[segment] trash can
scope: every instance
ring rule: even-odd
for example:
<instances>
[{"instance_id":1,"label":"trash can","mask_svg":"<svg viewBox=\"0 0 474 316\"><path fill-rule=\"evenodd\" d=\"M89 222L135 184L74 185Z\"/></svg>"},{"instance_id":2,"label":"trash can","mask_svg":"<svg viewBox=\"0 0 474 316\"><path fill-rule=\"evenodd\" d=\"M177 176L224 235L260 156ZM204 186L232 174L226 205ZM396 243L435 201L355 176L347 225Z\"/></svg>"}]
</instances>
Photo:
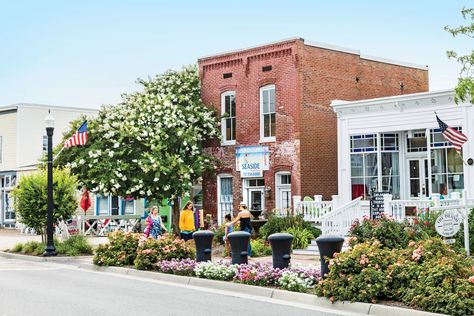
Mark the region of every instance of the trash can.
<instances>
[{"instance_id":1,"label":"trash can","mask_svg":"<svg viewBox=\"0 0 474 316\"><path fill-rule=\"evenodd\" d=\"M247 232L243 231L236 231L228 234L228 238L231 248L231 252L232 264L244 264L248 263L248 247L250 240L251 234Z\"/></svg>"},{"instance_id":2,"label":"trash can","mask_svg":"<svg viewBox=\"0 0 474 316\"><path fill-rule=\"evenodd\" d=\"M278 268L283 269L288 267L290 262L291 256L291 251L292 241L294 237L290 234L286 233L276 233L269 236L268 239L272 248L272 252L273 268Z\"/></svg>"},{"instance_id":3,"label":"trash can","mask_svg":"<svg viewBox=\"0 0 474 316\"><path fill-rule=\"evenodd\" d=\"M202 230L193 233L193 238L195 243L196 249L196 261L198 262L209 261L211 260L212 248L212 242L214 235L214 233L210 231L206 230Z\"/></svg>"},{"instance_id":4,"label":"trash can","mask_svg":"<svg viewBox=\"0 0 474 316\"><path fill-rule=\"evenodd\" d=\"M330 235L326 236L321 236L316 239L316 241L319 251L321 263L321 275L324 279L329 272L328 263L325 259L326 256L330 259L334 258L334 253L341 252L344 241L344 238L339 236L333 236Z\"/></svg>"}]
</instances>

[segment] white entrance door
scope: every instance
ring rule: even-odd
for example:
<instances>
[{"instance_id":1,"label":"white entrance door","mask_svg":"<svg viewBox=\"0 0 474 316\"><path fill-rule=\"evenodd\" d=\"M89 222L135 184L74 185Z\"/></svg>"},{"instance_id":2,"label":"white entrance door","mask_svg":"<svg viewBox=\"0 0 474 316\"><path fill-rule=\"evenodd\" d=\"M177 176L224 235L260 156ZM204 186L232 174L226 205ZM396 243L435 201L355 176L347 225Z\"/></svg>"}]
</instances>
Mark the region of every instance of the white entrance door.
<instances>
[{"instance_id":1,"label":"white entrance door","mask_svg":"<svg viewBox=\"0 0 474 316\"><path fill-rule=\"evenodd\" d=\"M264 189L262 188L250 188L249 191L249 204L250 210L264 210L264 204L265 200L264 195Z\"/></svg>"},{"instance_id":2,"label":"white entrance door","mask_svg":"<svg viewBox=\"0 0 474 316\"><path fill-rule=\"evenodd\" d=\"M409 194L409 198L425 198L429 196L429 188L428 165L428 159L424 158L417 158L415 159L408 159L408 166Z\"/></svg>"}]
</instances>

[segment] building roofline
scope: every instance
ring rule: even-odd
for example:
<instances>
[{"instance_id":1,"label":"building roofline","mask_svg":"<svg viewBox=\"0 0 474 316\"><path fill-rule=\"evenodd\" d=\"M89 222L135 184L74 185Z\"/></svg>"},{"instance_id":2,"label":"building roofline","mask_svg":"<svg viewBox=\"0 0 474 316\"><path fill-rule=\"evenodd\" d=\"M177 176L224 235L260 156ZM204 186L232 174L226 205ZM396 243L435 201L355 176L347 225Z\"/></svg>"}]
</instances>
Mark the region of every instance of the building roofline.
<instances>
[{"instance_id":1,"label":"building roofline","mask_svg":"<svg viewBox=\"0 0 474 316\"><path fill-rule=\"evenodd\" d=\"M198 58L198 62L205 61L210 59L232 55L238 53L243 53L252 50L265 47L299 40L303 41L304 45L319 48L335 51L347 53L357 55L362 59L380 62L390 64L419 69L423 70L427 70L430 68L426 65L419 64L401 61L368 55L363 54L358 50L335 45L320 42L306 41L300 37L292 37L289 38L271 42L249 47L229 51L205 56Z\"/></svg>"},{"instance_id":2,"label":"building roofline","mask_svg":"<svg viewBox=\"0 0 474 316\"><path fill-rule=\"evenodd\" d=\"M72 111L93 112L98 112L99 110L100 109L89 108L60 106L30 103L17 103L10 105L0 106L0 112L3 112L9 110L14 110L20 108L39 108L59 110Z\"/></svg>"},{"instance_id":3,"label":"building roofline","mask_svg":"<svg viewBox=\"0 0 474 316\"><path fill-rule=\"evenodd\" d=\"M229 55L235 54L236 53L240 53L264 47L279 44L300 40L304 41L304 39L299 37L293 37L289 38L280 40L252 46L239 49L232 50L205 56L198 58L198 62L213 58L219 57L223 57Z\"/></svg>"},{"instance_id":4,"label":"building roofline","mask_svg":"<svg viewBox=\"0 0 474 316\"><path fill-rule=\"evenodd\" d=\"M454 89L447 89L444 90L425 92L416 93L386 97L354 101L336 100L331 101L330 105L335 111L341 109L363 106L378 105L382 105L388 103L410 101L419 99L424 98L434 98L442 96L454 96Z\"/></svg>"}]
</instances>

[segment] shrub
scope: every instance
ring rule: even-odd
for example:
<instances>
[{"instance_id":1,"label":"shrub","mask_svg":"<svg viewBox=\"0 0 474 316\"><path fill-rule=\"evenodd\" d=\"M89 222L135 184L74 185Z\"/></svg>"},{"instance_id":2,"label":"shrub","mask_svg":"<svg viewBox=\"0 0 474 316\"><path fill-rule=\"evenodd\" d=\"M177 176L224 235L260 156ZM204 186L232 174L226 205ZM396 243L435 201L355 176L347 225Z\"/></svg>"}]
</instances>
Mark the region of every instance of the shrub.
<instances>
[{"instance_id":1,"label":"shrub","mask_svg":"<svg viewBox=\"0 0 474 316\"><path fill-rule=\"evenodd\" d=\"M143 239L140 242L134 262L136 268L142 270L151 270L156 269L156 263L159 261L175 259L182 259L189 258L193 259L195 256L195 250L193 247L194 243L192 240L187 242L170 234L164 234L155 239L151 238Z\"/></svg>"},{"instance_id":2,"label":"shrub","mask_svg":"<svg viewBox=\"0 0 474 316\"><path fill-rule=\"evenodd\" d=\"M257 257L268 256L272 254L272 250L271 247L267 241L260 239L250 240L251 246L251 256L253 257Z\"/></svg>"},{"instance_id":3,"label":"shrub","mask_svg":"<svg viewBox=\"0 0 474 316\"><path fill-rule=\"evenodd\" d=\"M19 243L17 244L15 244L13 248L9 251L16 253L21 252L23 245L24 244Z\"/></svg>"},{"instance_id":4,"label":"shrub","mask_svg":"<svg viewBox=\"0 0 474 316\"><path fill-rule=\"evenodd\" d=\"M374 302L378 299L385 298L391 298L403 302L408 305L421 308L427 311L455 315L470 315L474 313L474 280L470 282L474 270L471 270L474 262L462 254L456 252L439 238L434 238L417 242L412 241L403 249L390 249L384 246L378 241L357 244L350 250L337 254L329 263L330 271L326 279L319 282L315 293L328 297L332 300L347 300L367 302Z\"/></svg>"},{"instance_id":5,"label":"shrub","mask_svg":"<svg viewBox=\"0 0 474 316\"><path fill-rule=\"evenodd\" d=\"M95 252L93 260L94 264L98 265L115 266L132 265L137 255L137 250L140 234L134 233L125 233L121 231L118 231L108 234L109 244L99 245Z\"/></svg>"},{"instance_id":6,"label":"shrub","mask_svg":"<svg viewBox=\"0 0 474 316\"><path fill-rule=\"evenodd\" d=\"M181 259L183 260L175 259L170 260L165 260L157 262L156 265L157 270L160 272L179 275L186 276L194 276L195 274L194 270L197 266L197 261L190 259Z\"/></svg>"},{"instance_id":7,"label":"shrub","mask_svg":"<svg viewBox=\"0 0 474 316\"><path fill-rule=\"evenodd\" d=\"M86 236L82 235L72 235L63 242L55 241L56 249L56 253L68 256L88 255L92 255L93 251L92 247L89 243Z\"/></svg>"},{"instance_id":8,"label":"shrub","mask_svg":"<svg viewBox=\"0 0 474 316\"><path fill-rule=\"evenodd\" d=\"M277 233L283 232L290 228L298 227L310 230L315 238L321 234L320 230L312 226L310 222L304 221L303 215L289 215L281 217L273 215L270 216L267 223L264 224L260 229L260 234L261 238L266 239L272 234Z\"/></svg>"},{"instance_id":9,"label":"shrub","mask_svg":"<svg viewBox=\"0 0 474 316\"><path fill-rule=\"evenodd\" d=\"M18 248L22 254L27 254L35 256L42 255L45 251L45 246L43 243L36 241L30 241L23 244L21 248L19 246Z\"/></svg>"},{"instance_id":10,"label":"shrub","mask_svg":"<svg viewBox=\"0 0 474 316\"><path fill-rule=\"evenodd\" d=\"M195 273L197 277L203 278L217 280L229 281L233 279L236 274L237 270L236 266L228 263L222 262L217 263L211 262L203 262L198 264L198 265L195 269Z\"/></svg>"},{"instance_id":11,"label":"shrub","mask_svg":"<svg viewBox=\"0 0 474 316\"><path fill-rule=\"evenodd\" d=\"M291 227L286 230L287 233L293 235L293 239L292 244L293 249L303 249L307 248L311 240L315 238L311 231L309 229L298 227Z\"/></svg>"},{"instance_id":12,"label":"shrub","mask_svg":"<svg viewBox=\"0 0 474 316\"><path fill-rule=\"evenodd\" d=\"M47 178L46 171L44 170L39 173L35 173L22 177L18 186L13 189L12 194L14 198L14 205L21 222L27 226L33 228L38 234L42 234L46 225L47 211ZM77 177L73 175L66 169L54 169L54 189L53 196L54 208L53 221L56 222L61 218L68 219L73 215L77 207L77 199L76 195L77 181Z\"/></svg>"}]
</instances>

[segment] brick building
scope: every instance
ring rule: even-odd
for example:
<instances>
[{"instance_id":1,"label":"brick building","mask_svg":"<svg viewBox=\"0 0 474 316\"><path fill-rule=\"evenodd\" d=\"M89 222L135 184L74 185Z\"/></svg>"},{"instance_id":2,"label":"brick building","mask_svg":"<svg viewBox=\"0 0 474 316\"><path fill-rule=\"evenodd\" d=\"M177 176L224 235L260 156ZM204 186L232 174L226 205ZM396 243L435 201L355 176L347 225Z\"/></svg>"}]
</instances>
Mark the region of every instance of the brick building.
<instances>
[{"instance_id":1,"label":"brick building","mask_svg":"<svg viewBox=\"0 0 474 316\"><path fill-rule=\"evenodd\" d=\"M359 51L318 43L311 43L299 37L256 47L206 57L198 59L203 102L222 116L222 140L206 144L206 150L222 162L214 174L206 175L203 180L203 208L217 217L219 221L239 203L244 200L250 208L269 210L276 208L282 209L291 207L291 196L322 194L324 199L330 199L331 195L337 194L337 130L336 115L330 107L330 102L337 99L356 100L428 91L428 67L361 55Z\"/></svg>"}]
</instances>

